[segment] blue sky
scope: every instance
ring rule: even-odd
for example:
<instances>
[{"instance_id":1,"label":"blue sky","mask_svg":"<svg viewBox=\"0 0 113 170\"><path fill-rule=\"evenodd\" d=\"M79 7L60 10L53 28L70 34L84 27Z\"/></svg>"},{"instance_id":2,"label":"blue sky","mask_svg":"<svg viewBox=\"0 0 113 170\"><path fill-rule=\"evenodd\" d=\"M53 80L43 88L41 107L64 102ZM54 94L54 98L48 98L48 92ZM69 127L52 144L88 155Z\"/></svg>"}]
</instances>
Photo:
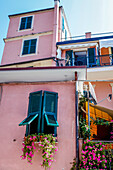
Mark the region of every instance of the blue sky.
<instances>
[{"instance_id":1,"label":"blue sky","mask_svg":"<svg viewBox=\"0 0 113 170\"><path fill-rule=\"evenodd\" d=\"M112 22L113 14L113 0L61 0L60 5L62 5L64 8L68 22L71 32L72 36L81 35L85 34L85 32L99 33L106 32L113 32L113 20ZM18 0L20 1L14 0L1 0L0 11L0 61L2 56L4 45L3 38L5 38L7 34L7 32L9 21L8 15L13 14L24 12L41 9L52 7L54 6L54 1L52 0L31 0L33 1L27 0Z\"/></svg>"}]
</instances>

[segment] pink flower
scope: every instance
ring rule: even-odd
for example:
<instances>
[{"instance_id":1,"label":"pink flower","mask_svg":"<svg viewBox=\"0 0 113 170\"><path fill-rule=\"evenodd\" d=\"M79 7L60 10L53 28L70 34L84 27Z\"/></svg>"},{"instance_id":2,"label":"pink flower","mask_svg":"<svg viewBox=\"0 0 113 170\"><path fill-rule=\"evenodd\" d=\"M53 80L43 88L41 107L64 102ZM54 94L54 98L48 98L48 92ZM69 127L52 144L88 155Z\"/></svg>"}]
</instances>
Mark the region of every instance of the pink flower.
<instances>
[{"instance_id":1,"label":"pink flower","mask_svg":"<svg viewBox=\"0 0 113 170\"><path fill-rule=\"evenodd\" d=\"M49 162L49 166L51 166L51 162Z\"/></svg>"},{"instance_id":2,"label":"pink flower","mask_svg":"<svg viewBox=\"0 0 113 170\"><path fill-rule=\"evenodd\" d=\"M36 139L36 136L33 136L33 139Z\"/></svg>"}]
</instances>

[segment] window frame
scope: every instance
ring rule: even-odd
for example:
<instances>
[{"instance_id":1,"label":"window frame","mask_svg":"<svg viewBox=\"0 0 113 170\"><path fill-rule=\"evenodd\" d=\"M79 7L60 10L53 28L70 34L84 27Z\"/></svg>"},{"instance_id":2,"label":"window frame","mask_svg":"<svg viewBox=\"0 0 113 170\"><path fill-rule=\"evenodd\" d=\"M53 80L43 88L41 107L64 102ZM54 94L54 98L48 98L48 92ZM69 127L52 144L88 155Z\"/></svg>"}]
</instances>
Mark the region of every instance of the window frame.
<instances>
[{"instance_id":1,"label":"window frame","mask_svg":"<svg viewBox=\"0 0 113 170\"><path fill-rule=\"evenodd\" d=\"M24 57L29 56L37 55L38 51L38 41L39 37L37 36L33 36L28 38L23 38L22 42L21 51L20 57ZM30 40L29 41L34 39L37 39L36 44L36 48L35 46L36 50L35 48L35 53L31 53L23 55L24 43L24 41Z\"/></svg>"},{"instance_id":2,"label":"window frame","mask_svg":"<svg viewBox=\"0 0 113 170\"><path fill-rule=\"evenodd\" d=\"M18 32L26 31L33 30L34 20L34 15L27 15L29 16L24 16L20 17L19 21ZM31 28L25 29L27 28L20 30L21 22L22 18L27 18L28 17L32 17Z\"/></svg>"}]
</instances>

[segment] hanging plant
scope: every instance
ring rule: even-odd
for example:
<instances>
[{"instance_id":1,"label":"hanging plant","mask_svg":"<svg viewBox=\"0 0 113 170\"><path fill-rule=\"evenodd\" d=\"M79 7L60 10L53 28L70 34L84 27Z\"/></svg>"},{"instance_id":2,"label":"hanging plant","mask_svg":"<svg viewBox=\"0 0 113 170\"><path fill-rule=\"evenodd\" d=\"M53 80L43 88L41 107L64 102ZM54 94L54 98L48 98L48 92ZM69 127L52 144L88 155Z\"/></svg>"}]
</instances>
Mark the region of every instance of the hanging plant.
<instances>
[{"instance_id":1,"label":"hanging plant","mask_svg":"<svg viewBox=\"0 0 113 170\"><path fill-rule=\"evenodd\" d=\"M40 165L46 169L48 167L50 167L52 162L55 161L53 157L54 153L57 153L55 152L59 150L58 149L56 145L55 147L56 136L55 138L52 134L44 134L36 135L38 134L33 134L31 135L26 136L28 137L24 137L23 147L22 149L23 153L20 157L23 159L27 159L28 163L32 164L32 158L34 155L34 151L39 152L37 151L42 150L42 156L43 160L41 164ZM38 150L35 146L35 143L38 142L38 147L39 145Z\"/></svg>"},{"instance_id":2,"label":"hanging plant","mask_svg":"<svg viewBox=\"0 0 113 170\"><path fill-rule=\"evenodd\" d=\"M79 136L85 140L86 139L90 136L91 136L90 129L88 125L86 124L86 120L81 117L79 121Z\"/></svg>"}]
</instances>

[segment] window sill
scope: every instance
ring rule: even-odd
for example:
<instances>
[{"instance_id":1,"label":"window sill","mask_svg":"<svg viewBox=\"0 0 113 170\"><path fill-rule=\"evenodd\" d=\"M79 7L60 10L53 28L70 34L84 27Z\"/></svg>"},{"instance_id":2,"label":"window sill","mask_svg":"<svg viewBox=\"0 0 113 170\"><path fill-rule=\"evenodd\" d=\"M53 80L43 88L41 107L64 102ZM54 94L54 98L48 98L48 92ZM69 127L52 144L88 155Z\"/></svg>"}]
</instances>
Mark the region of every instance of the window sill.
<instances>
[{"instance_id":1,"label":"window sill","mask_svg":"<svg viewBox=\"0 0 113 170\"><path fill-rule=\"evenodd\" d=\"M29 28L31 29L26 29L18 30L18 32L30 31L34 30L32 29L34 28Z\"/></svg>"},{"instance_id":2,"label":"window sill","mask_svg":"<svg viewBox=\"0 0 113 170\"><path fill-rule=\"evenodd\" d=\"M32 54L20 55L20 57L25 57L37 55L37 53L32 53Z\"/></svg>"}]
</instances>

